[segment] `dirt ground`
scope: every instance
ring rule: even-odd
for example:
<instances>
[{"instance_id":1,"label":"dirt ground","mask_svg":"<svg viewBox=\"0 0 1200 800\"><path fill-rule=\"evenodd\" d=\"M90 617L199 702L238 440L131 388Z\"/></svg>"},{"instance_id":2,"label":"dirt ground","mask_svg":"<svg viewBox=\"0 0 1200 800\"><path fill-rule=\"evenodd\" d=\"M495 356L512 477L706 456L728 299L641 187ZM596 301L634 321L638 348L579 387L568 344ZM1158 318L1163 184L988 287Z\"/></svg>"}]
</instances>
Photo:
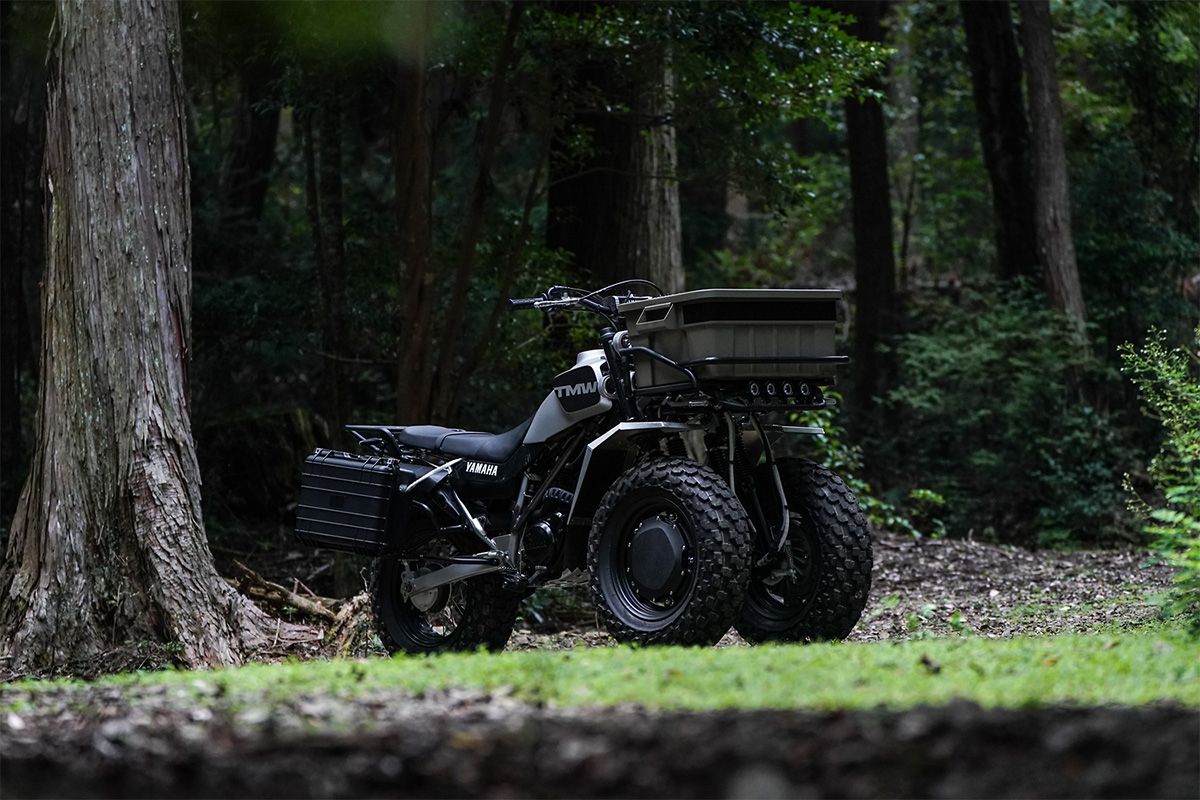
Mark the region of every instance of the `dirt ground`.
<instances>
[{"instance_id":1,"label":"dirt ground","mask_svg":"<svg viewBox=\"0 0 1200 800\"><path fill-rule=\"evenodd\" d=\"M1146 552L1132 549L1081 551L1036 551L963 540L922 540L886 533L876 536L871 592L866 612L848 640L865 641L952 634L964 630L991 637L1083 632L1107 626L1131 627L1155 619L1158 610L1150 601L1170 584L1170 568L1150 562ZM582 589L556 595L547 616L557 613L570 625L542 624L527 615L510 640L509 649L556 648L611 645L612 640L599 628ZM718 646L748 646L732 630Z\"/></svg>"},{"instance_id":2,"label":"dirt ground","mask_svg":"<svg viewBox=\"0 0 1200 800\"><path fill-rule=\"evenodd\" d=\"M662 713L637 708L559 709L530 705L508 696L459 691L425 695L377 694L352 703L313 694L270 706L240 706L214 694L202 702L160 686L118 689L95 686L40 697L33 709L0 715L0 784L6 797L151 796L312 797L392 796L599 797L904 797L1195 797L1200 796L1200 713L1181 707L986 710L967 703L905 711ZM886 534L878 538L870 604L852 639L879 640L950 634L967 629L985 637L1136 626L1157 616L1147 599L1168 585L1169 572L1135 551L1037 552L964 541L921 541ZM528 606L510 649L591 647L609 644L581 592L560 592ZM130 666L154 666L155 653L132 654ZM22 699L20 690L0 684L0 703ZM747 646L732 632L721 646Z\"/></svg>"}]
</instances>

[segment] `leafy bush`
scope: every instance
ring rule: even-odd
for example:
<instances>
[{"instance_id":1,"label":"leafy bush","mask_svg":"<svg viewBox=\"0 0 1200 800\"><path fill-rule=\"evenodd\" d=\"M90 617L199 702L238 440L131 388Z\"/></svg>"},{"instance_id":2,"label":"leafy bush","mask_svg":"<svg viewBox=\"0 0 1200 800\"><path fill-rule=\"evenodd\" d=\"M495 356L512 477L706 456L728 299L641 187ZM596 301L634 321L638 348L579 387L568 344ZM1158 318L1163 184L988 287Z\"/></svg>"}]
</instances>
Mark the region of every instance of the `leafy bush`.
<instances>
[{"instance_id":1,"label":"leafy bush","mask_svg":"<svg viewBox=\"0 0 1200 800\"><path fill-rule=\"evenodd\" d=\"M1126 486L1133 495L1132 509L1145 519L1145 532L1152 537L1152 546L1160 557L1177 568L1172 591L1167 599L1166 612L1186 619L1194 632L1200 633L1200 377L1195 366L1200 360L1200 330L1199 326L1195 332L1196 353L1190 353L1185 347L1169 348L1162 331L1152 331L1150 338L1139 349L1128 343L1121 350L1125 370L1140 391L1150 414L1162 421L1165 439L1159 453L1150 463L1149 474L1162 500L1153 507L1134 493L1127 475Z\"/></svg>"},{"instance_id":2,"label":"leafy bush","mask_svg":"<svg viewBox=\"0 0 1200 800\"><path fill-rule=\"evenodd\" d=\"M1093 365L1072 347L1066 320L1048 309L1039 293L1020 284L1002 286L986 295L967 293L959 306L940 301L924 311L929 329L902 337L897 346L899 381L886 398L887 444L879 446L892 485L911 488L916 480L945 498L944 516L950 533L979 535L1001 541L1021 541L1053 546L1102 541L1122 531L1120 481L1122 459L1129 448L1106 414L1080 401L1074 386L1092 376Z\"/></svg>"},{"instance_id":3,"label":"leafy bush","mask_svg":"<svg viewBox=\"0 0 1200 800\"><path fill-rule=\"evenodd\" d=\"M806 439L810 449L805 455L838 475L854 493L871 524L876 527L895 532L904 532L918 538L928 535L936 537L945 533L945 525L935 516L946 501L937 492L927 489L913 489L908 496L909 503L903 508L878 494L863 477L863 457L861 447L850 440L837 415L838 405L842 397L836 392L827 392L834 403L822 409L793 414L793 422L804 425L822 427L824 434Z\"/></svg>"}]
</instances>

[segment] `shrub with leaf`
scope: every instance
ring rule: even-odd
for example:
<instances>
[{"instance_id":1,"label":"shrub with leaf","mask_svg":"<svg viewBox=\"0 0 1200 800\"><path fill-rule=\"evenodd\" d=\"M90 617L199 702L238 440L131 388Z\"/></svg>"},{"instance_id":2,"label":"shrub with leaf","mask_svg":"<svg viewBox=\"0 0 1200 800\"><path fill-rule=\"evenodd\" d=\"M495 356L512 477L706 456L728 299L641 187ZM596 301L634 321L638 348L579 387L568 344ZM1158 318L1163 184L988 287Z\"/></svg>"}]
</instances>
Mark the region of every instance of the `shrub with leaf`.
<instances>
[{"instance_id":1,"label":"shrub with leaf","mask_svg":"<svg viewBox=\"0 0 1200 800\"><path fill-rule=\"evenodd\" d=\"M946 499L941 515L951 535L974 535L999 541L1058 546L1105 542L1125 532L1120 477L1131 456L1129 443L1111 415L1086 403L1076 385L1091 380L1098 367L1074 346L1065 317L1048 309L1038 289L1018 283L994 287L987 293L968 291L958 300L936 300L917 310L918 325L896 343L899 378L885 400L886 426L873 450L889 484L911 490L921 485Z\"/></svg>"},{"instance_id":2,"label":"shrub with leaf","mask_svg":"<svg viewBox=\"0 0 1200 800\"><path fill-rule=\"evenodd\" d=\"M1124 345L1121 352L1125 371L1140 391L1148 413L1162 421L1164 440L1159 452L1149 465L1149 474L1158 496L1149 502L1134 492L1128 475L1125 485L1132 495L1131 508L1145 519L1145 530L1152 538L1152 546L1160 558L1177 568L1164 610L1167 614L1182 616L1194 632L1200 633L1200 368L1200 330L1199 326L1194 333L1195 352L1183 347L1170 348L1162 331L1154 330L1142 346Z\"/></svg>"},{"instance_id":3,"label":"shrub with leaf","mask_svg":"<svg viewBox=\"0 0 1200 800\"><path fill-rule=\"evenodd\" d=\"M878 528L895 532L907 533L917 538L925 536L939 537L945 533L945 526L937 515L946 502L937 492L929 489L913 489L903 507L879 495L863 477L864 470L862 449L850 440L837 415L841 396L836 392L828 392L826 396L835 402L821 409L792 414L793 421L803 425L821 427L824 433L806 440L809 446L805 455L838 475L854 493L871 524Z\"/></svg>"}]
</instances>

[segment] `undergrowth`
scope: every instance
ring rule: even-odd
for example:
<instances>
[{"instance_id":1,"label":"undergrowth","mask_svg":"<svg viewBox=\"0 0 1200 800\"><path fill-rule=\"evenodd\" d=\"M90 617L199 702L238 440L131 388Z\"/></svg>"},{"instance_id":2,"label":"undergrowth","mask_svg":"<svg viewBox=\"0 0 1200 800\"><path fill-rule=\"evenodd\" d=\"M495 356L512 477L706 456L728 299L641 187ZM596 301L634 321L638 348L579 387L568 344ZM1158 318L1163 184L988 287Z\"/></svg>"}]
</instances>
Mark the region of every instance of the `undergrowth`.
<instances>
[{"instance_id":1,"label":"undergrowth","mask_svg":"<svg viewBox=\"0 0 1200 800\"><path fill-rule=\"evenodd\" d=\"M1163 609L1169 615L1177 615L1186 620L1193 633L1200 634L1200 374L1200 330L1195 331L1196 352L1192 353L1183 347L1169 348L1162 331L1152 331L1148 340L1139 349L1127 344L1121 349L1125 370L1139 389L1149 414L1161 420L1165 436L1161 449L1150 465L1149 472L1158 497L1147 501L1134 492L1128 474L1124 483L1132 498L1131 507L1145 522L1144 530L1151 537L1152 547L1159 557L1176 568L1172 587Z\"/></svg>"}]
</instances>

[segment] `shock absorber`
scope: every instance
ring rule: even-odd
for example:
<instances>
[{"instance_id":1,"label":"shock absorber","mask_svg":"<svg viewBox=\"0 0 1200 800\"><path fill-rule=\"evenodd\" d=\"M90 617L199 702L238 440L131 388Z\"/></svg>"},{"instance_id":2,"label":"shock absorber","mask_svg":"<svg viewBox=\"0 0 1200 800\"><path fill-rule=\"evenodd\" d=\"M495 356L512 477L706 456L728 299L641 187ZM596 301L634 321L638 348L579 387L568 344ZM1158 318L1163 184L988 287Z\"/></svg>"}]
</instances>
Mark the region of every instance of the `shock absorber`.
<instances>
[{"instance_id":1,"label":"shock absorber","mask_svg":"<svg viewBox=\"0 0 1200 800\"><path fill-rule=\"evenodd\" d=\"M752 489L752 471L748 456L744 442L744 438L739 432L735 439L734 467L737 481L739 485L745 485L747 489Z\"/></svg>"}]
</instances>

